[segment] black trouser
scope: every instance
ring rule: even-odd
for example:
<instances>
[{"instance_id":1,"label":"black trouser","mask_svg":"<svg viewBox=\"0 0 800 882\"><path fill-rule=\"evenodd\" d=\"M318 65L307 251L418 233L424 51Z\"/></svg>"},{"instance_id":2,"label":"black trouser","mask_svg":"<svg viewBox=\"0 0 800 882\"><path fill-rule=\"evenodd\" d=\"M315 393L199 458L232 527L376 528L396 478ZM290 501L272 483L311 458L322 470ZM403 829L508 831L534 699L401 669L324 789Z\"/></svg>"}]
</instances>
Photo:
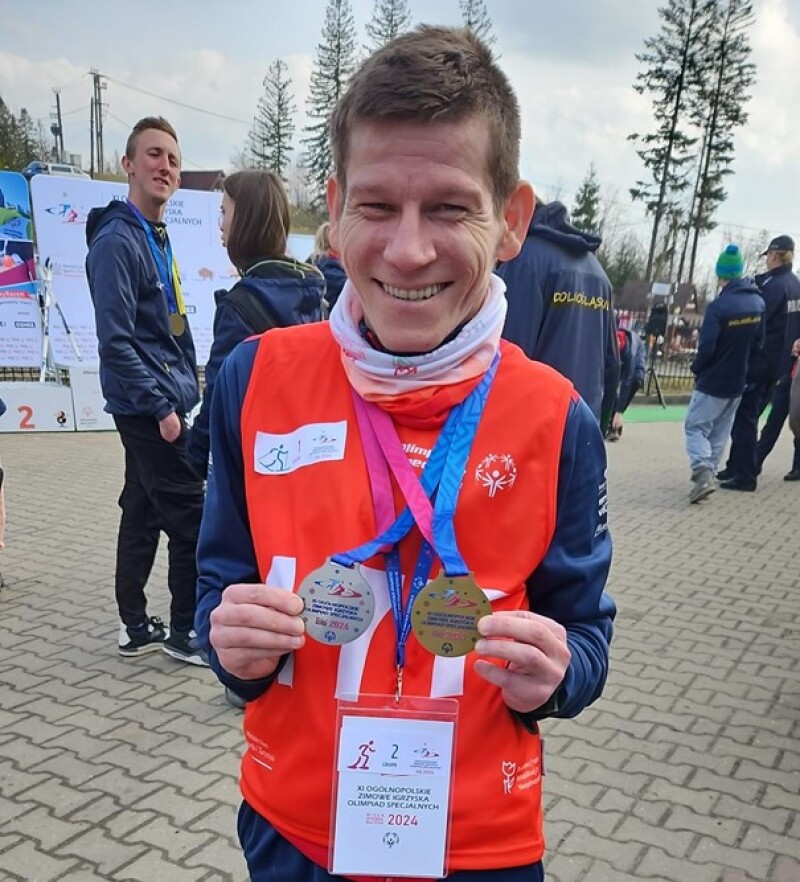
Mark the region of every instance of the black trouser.
<instances>
[{"instance_id":1,"label":"black trouser","mask_svg":"<svg viewBox=\"0 0 800 882\"><path fill-rule=\"evenodd\" d=\"M771 400L771 410L760 436L757 446L757 466L759 474L764 461L774 447L788 416L789 410L791 384L792 380L791 375L787 373L779 379ZM795 437L792 465L792 470L800 470L800 441Z\"/></svg>"},{"instance_id":2,"label":"black trouser","mask_svg":"<svg viewBox=\"0 0 800 882\"><path fill-rule=\"evenodd\" d=\"M127 626L136 626L147 619L145 589L152 568L161 530L168 535L168 586L171 594L170 619L173 627L182 630L192 628L194 618L197 574L195 557L198 534L203 505L203 482L191 467L185 453L185 434L171 444L160 436L158 423L154 418L115 415L114 420L125 450L125 483L118 502L122 511L118 537L115 582L115 592L121 620Z\"/></svg>"},{"instance_id":3,"label":"black trouser","mask_svg":"<svg viewBox=\"0 0 800 882\"><path fill-rule=\"evenodd\" d=\"M757 458L758 426L759 419L769 402L775 386L774 378L748 382L737 410L731 432L731 445L725 469L733 476L747 483L756 483L760 468Z\"/></svg>"}]
</instances>

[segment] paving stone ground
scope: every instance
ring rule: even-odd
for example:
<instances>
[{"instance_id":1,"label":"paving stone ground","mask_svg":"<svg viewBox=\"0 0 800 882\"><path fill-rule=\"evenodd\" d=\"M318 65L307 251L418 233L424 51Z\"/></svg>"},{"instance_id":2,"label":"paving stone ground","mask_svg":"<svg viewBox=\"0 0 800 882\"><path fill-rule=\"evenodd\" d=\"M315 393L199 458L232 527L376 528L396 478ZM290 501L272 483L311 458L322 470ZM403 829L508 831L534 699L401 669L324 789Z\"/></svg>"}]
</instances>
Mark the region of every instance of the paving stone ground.
<instances>
[{"instance_id":1,"label":"paving stone ground","mask_svg":"<svg viewBox=\"0 0 800 882\"><path fill-rule=\"evenodd\" d=\"M577 720L546 723L546 822L549 882L656 880L667 882L798 882L800 877L800 574L796 528L800 486L780 480L790 461L789 439L782 438L754 495L718 492L698 507L686 504L690 486L679 424L628 425L621 442L609 448L614 567L610 587L620 607L609 682L603 698ZM27 882L245 882L246 872L234 837L241 716L227 705L211 674L156 654L133 662L117 656L112 574L122 462L119 443L113 434L0 436L9 508L8 546L0 561L8 586L0 592L0 881ZM161 554L152 581L153 612L166 617L165 560Z\"/></svg>"}]
</instances>

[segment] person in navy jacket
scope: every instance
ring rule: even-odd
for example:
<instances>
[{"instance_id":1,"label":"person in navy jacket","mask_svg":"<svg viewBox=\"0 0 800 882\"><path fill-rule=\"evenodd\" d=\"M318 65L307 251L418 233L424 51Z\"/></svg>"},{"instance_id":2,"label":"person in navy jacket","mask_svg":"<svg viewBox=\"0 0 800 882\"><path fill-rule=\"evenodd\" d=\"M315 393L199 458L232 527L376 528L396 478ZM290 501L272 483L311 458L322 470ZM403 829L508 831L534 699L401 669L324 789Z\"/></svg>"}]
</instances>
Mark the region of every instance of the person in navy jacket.
<instances>
[{"instance_id":1,"label":"person in navy jacket","mask_svg":"<svg viewBox=\"0 0 800 882\"><path fill-rule=\"evenodd\" d=\"M520 346L529 358L549 364L569 379L587 403L603 429L608 426L616 396L620 370L615 321L611 308L611 284L595 254L602 242L600 237L580 230L570 224L566 207L559 202L544 203L538 200L522 249L517 257L499 265L496 271L506 284L508 308L503 337Z\"/></svg>"},{"instance_id":2,"label":"person in navy jacket","mask_svg":"<svg viewBox=\"0 0 800 882\"><path fill-rule=\"evenodd\" d=\"M697 503L716 490L715 472L745 387L751 352L763 346L765 306L755 282L750 279L743 279L743 260L739 247L731 243L718 257L716 273L721 290L718 297L708 305L700 332L697 353L692 364L695 386L685 421L686 450L689 457L694 485L690 494L690 503Z\"/></svg>"},{"instance_id":3,"label":"person in navy jacket","mask_svg":"<svg viewBox=\"0 0 800 882\"><path fill-rule=\"evenodd\" d=\"M199 400L195 350L182 296L180 280L164 220L165 206L180 184L180 152L173 128L164 118L148 117L138 122L129 137L122 163L129 179L128 199L111 201L106 207L91 210L87 222L87 277L94 308L100 360L100 379L106 410L112 415L125 450L125 482L119 502L122 511L117 546L115 589L120 618L118 650L123 657L135 657L160 649L176 659L196 665L207 664L194 636L196 564L195 551L203 504L203 483L186 458L186 416ZM153 565L161 529L169 536L170 628L147 614L145 587Z\"/></svg>"},{"instance_id":4,"label":"person in navy jacket","mask_svg":"<svg viewBox=\"0 0 800 882\"><path fill-rule=\"evenodd\" d=\"M784 375L785 410L788 411L789 365L786 356L791 340L787 343L788 331L788 299L793 278L798 289L793 294L800 306L800 285L791 272L791 261L785 266L782 253L779 259L774 248L766 252L769 272L756 276L755 281L765 302L764 343L763 348L752 353L748 369L747 384L737 411L731 432L731 445L725 469L716 475L723 489L755 491L761 463L758 454L758 422L776 390L776 382ZM770 428L777 428L770 450L781 430L784 418L776 425L775 417L771 417ZM787 237L779 237L770 243L770 247L787 243L780 240L786 239L793 246L792 240ZM795 459L800 463L800 457L796 452Z\"/></svg>"},{"instance_id":5,"label":"person in navy jacket","mask_svg":"<svg viewBox=\"0 0 800 882\"><path fill-rule=\"evenodd\" d=\"M272 327L281 327L321 320L325 281L320 269L286 256L290 219L289 201L279 177L274 172L262 170L245 170L230 175L224 180L220 224L222 241L233 264L242 275L230 291L222 290L215 292L216 307L211 350L205 369L205 385L201 407L189 434L187 452L194 467L204 478L207 474L210 443L209 432L210 407L216 378L225 359L240 342L253 335L262 333Z\"/></svg>"},{"instance_id":6,"label":"person in navy jacket","mask_svg":"<svg viewBox=\"0 0 800 882\"><path fill-rule=\"evenodd\" d=\"M787 303L786 333L779 364L778 382L774 389L770 405L770 412L760 436L756 451L756 467L759 474L766 458L774 447L783 428L789 411L791 383L796 361L793 351L794 342L800 338L800 281L793 271L794 241L789 235L781 235L772 240L764 254L767 262L767 272L756 277L756 282L762 291L784 291ZM785 481L800 481L800 439L795 438L791 470L783 476Z\"/></svg>"}]
</instances>

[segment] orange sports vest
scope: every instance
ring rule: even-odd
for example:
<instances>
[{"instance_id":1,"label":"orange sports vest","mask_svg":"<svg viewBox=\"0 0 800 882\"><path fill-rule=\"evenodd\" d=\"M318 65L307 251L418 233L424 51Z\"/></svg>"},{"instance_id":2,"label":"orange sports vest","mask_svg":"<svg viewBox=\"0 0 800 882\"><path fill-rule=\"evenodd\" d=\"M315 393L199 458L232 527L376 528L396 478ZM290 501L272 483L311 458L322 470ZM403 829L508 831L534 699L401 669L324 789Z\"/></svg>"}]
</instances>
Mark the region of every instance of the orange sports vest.
<instances>
[{"instance_id":1,"label":"orange sports vest","mask_svg":"<svg viewBox=\"0 0 800 882\"><path fill-rule=\"evenodd\" d=\"M273 330L262 336L242 409L241 424L246 493L250 525L261 576L266 583L292 590L328 556L354 548L376 536L371 492L349 386L327 323ZM571 384L552 369L528 360L516 346L502 343L500 364L464 475L455 522L460 552L496 610L529 609L525 581L545 556L555 528L559 460L566 417L573 392ZM278 680L246 710L244 726L247 748L242 765L241 787L245 800L287 838L327 848L331 816L335 699L338 694L394 694L396 633L380 557L364 565L375 594L377 628L345 647L326 646L311 640L287 662ZM472 654L459 659L437 658L425 650L411 633L408 642L403 694L458 698L459 704L448 870L504 868L536 862L543 854L540 738L527 732L506 706L499 691L474 673ZM338 424L345 421L347 434L342 458L306 465L287 474L258 474L253 464L259 431L294 438L299 428L315 424ZM401 413L394 421L411 463L421 469L441 426L402 425ZM400 545L406 593L421 539L416 528ZM395 511L404 505L396 489Z\"/></svg>"}]
</instances>

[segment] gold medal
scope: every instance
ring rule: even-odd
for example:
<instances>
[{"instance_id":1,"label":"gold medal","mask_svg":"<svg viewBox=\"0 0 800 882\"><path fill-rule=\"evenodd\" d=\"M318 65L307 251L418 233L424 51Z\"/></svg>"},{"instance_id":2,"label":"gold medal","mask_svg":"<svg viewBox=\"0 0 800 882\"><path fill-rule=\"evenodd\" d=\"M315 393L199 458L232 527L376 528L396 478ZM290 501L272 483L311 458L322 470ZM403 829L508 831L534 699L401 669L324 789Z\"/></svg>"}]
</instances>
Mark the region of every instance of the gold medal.
<instances>
[{"instance_id":1,"label":"gold medal","mask_svg":"<svg viewBox=\"0 0 800 882\"><path fill-rule=\"evenodd\" d=\"M479 638L477 623L480 618L491 613L491 605L471 574L458 577L448 577L443 573L426 585L416 598L412 612L412 628L420 644L436 655L446 657L460 657L470 652Z\"/></svg>"},{"instance_id":2,"label":"gold medal","mask_svg":"<svg viewBox=\"0 0 800 882\"><path fill-rule=\"evenodd\" d=\"M181 313L176 312L169 315L169 325L172 335L178 337L183 335L186 329L186 322L185 318Z\"/></svg>"},{"instance_id":3,"label":"gold medal","mask_svg":"<svg viewBox=\"0 0 800 882\"><path fill-rule=\"evenodd\" d=\"M350 568L333 562L329 559L320 567L314 570L304 578L297 592L304 602L304 609L301 614L308 636L317 641L329 645L339 645L351 642L361 636L371 623L374 615L374 594L357 567Z\"/></svg>"}]
</instances>

